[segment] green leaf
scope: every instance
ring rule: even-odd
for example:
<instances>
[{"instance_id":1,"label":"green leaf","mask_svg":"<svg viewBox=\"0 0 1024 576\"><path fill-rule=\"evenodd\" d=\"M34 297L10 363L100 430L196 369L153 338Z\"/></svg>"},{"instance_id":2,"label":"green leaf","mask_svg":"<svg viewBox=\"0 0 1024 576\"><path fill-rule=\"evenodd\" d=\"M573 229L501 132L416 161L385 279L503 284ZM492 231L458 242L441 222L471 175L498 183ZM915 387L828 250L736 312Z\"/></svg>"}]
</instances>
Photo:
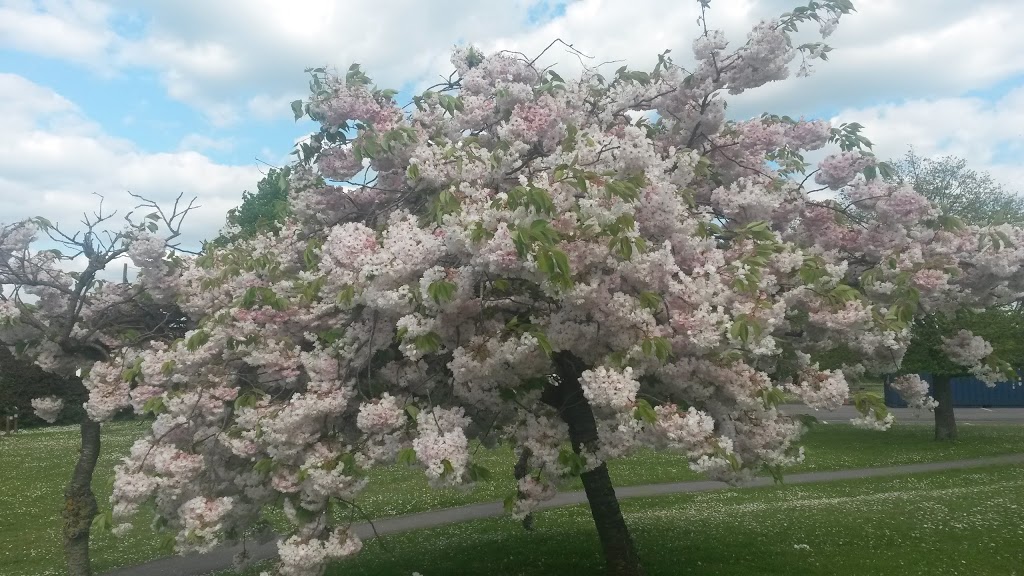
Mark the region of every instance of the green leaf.
<instances>
[{"instance_id":1,"label":"green leaf","mask_svg":"<svg viewBox=\"0 0 1024 576\"><path fill-rule=\"evenodd\" d=\"M566 135L561 144L562 150L564 152L570 152L576 147L576 137L578 133L578 129L575 124L570 124L566 126Z\"/></svg>"},{"instance_id":2,"label":"green leaf","mask_svg":"<svg viewBox=\"0 0 1024 576\"><path fill-rule=\"evenodd\" d=\"M412 448L403 448L398 452L397 459L397 463L409 466L415 465L417 461L416 451Z\"/></svg>"},{"instance_id":3,"label":"green leaf","mask_svg":"<svg viewBox=\"0 0 1024 576\"><path fill-rule=\"evenodd\" d=\"M895 169L891 163L887 162L880 162L877 166L879 175L884 179L888 180L892 178L895 174Z\"/></svg>"},{"instance_id":4,"label":"green leaf","mask_svg":"<svg viewBox=\"0 0 1024 576\"><path fill-rule=\"evenodd\" d=\"M655 355L660 361L665 362L671 357L672 353L671 343L669 342L667 338L661 337L657 337L653 339L655 350Z\"/></svg>"},{"instance_id":5,"label":"green leaf","mask_svg":"<svg viewBox=\"0 0 1024 576\"><path fill-rule=\"evenodd\" d=\"M734 319L729 332L731 337L745 344L749 341L752 331L747 314L740 314Z\"/></svg>"},{"instance_id":6,"label":"green leaf","mask_svg":"<svg viewBox=\"0 0 1024 576\"><path fill-rule=\"evenodd\" d=\"M872 410L879 421L883 419L889 414L888 409L884 403L884 399L878 394L866 391L855 394L852 399L855 407L859 413L865 416Z\"/></svg>"},{"instance_id":7,"label":"green leaf","mask_svg":"<svg viewBox=\"0 0 1024 576\"><path fill-rule=\"evenodd\" d=\"M454 468L451 462L447 459L443 459L441 462L443 468L441 476L443 478L454 474Z\"/></svg>"},{"instance_id":8,"label":"green leaf","mask_svg":"<svg viewBox=\"0 0 1024 576\"><path fill-rule=\"evenodd\" d=\"M300 98L299 100L295 100L290 103L291 109L293 113L295 121L299 120L304 115L303 106L303 102Z\"/></svg>"},{"instance_id":9,"label":"green leaf","mask_svg":"<svg viewBox=\"0 0 1024 576\"><path fill-rule=\"evenodd\" d=\"M538 345L545 354L550 358L553 354L553 349L545 333L538 329L536 329L530 332L538 341Z\"/></svg>"},{"instance_id":10,"label":"green leaf","mask_svg":"<svg viewBox=\"0 0 1024 576\"><path fill-rule=\"evenodd\" d=\"M439 106L447 112L454 117L456 111L462 111L463 109L461 98L455 97L449 94L438 94L438 100Z\"/></svg>"},{"instance_id":11,"label":"green leaf","mask_svg":"<svg viewBox=\"0 0 1024 576\"><path fill-rule=\"evenodd\" d=\"M165 401L163 396L154 396L146 401L143 406L143 413L150 413L154 415L157 415L166 411Z\"/></svg>"},{"instance_id":12,"label":"green leaf","mask_svg":"<svg viewBox=\"0 0 1024 576\"><path fill-rule=\"evenodd\" d=\"M354 298L355 294L355 290L354 286L350 285L345 285L338 294L337 299L337 303L340 305L350 305Z\"/></svg>"},{"instance_id":13,"label":"green leaf","mask_svg":"<svg viewBox=\"0 0 1024 576\"><path fill-rule=\"evenodd\" d=\"M811 415L807 414L798 414L793 416L793 419L798 421L804 426L809 428L819 423L819 420L815 417Z\"/></svg>"},{"instance_id":14,"label":"green leaf","mask_svg":"<svg viewBox=\"0 0 1024 576\"><path fill-rule=\"evenodd\" d=\"M322 246L322 242L314 239L308 241L303 253L303 259L307 269L314 269L318 266L320 259L320 250Z\"/></svg>"},{"instance_id":15,"label":"green leaf","mask_svg":"<svg viewBox=\"0 0 1024 576\"><path fill-rule=\"evenodd\" d=\"M435 303L440 304L452 301L457 289L457 284L448 281L440 280L431 283L428 287L428 295Z\"/></svg>"},{"instance_id":16,"label":"green leaf","mask_svg":"<svg viewBox=\"0 0 1024 576\"><path fill-rule=\"evenodd\" d=\"M640 293L639 297L640 305L645 308L649 309L653 311L658 311L662 305L662 299L660 295L653 292L646 291Z\"/></svg>"},{"instance_id":17,"label":"green leaf","mask_svg":"<svg viewBox=\"0 0 1024 576\"><path fill-rule=\"evenodd\" d=\"M131 366L122 372L122 380L129 383L134 382L142 373L141 367L142 365L142 359L137 359Z\"/></svg>"},{"instance_id":18,"label":"green leaf","mask_svg":"<svg viewBox=\"0 0 1024 576\"><path fill-rule=\"evenodd\" d=\"M165 376L169 376L173 374L176 364L175 360L171 359L164 362L161 368L161 374Z\"/></svg>"},{"instance_id":19,"label":"green leaf","mask_svg":"<svg viewBox=\"0 0 1024 576\"><path fill-rule=\"evenodd\" d=\"M259 474L269 474L276 468L276 464L273 459L269 458L263 458L256 462L253 467L253 471Z\"/></svg>"},{"instance_id":20,"label":"green leaf","mask_svg":"<svg viewBox=\"0 0 1024 576\"><path fill-rule=\"evenodd\" d=\"M644 399L640 399L636 401L636 406L633 413L635 419L638 420L653 424L657 419L657 415L654 409L648 401Z\"/></svg>"},{"instance_id":21,"label":"green leaf","mask_svg":"<svg viewBox=\"0 0 1024 576\"><path fill-rule=\"evenodd\" d=\"M572 283L572 274L567 255L561 250L556 249L549 251L554 265L554 276L556 283L564 287L571 287Z\"/></svg>"},{"instance_id":22,"label":"green leaf","mask_svg":"<svg viewBox=\"0 0 1024 576\"><path fill-rule=\"evenodd\" d=\"M258 392L250 390L250 391L244 393L237 396L234 402L234 410L238 411L244 408L252 408L257 406L262 395Z\"/></svg>"},{"instance_id":23,"label":"green leaf","mask_svg":"<svg viewBox=\"0 0 1024 576\"><path fill-rule=\"evenodd\" d=\"M571 448L563 447L559 453L558 462L569 469L568 475L573 476L578 476L586 469L586 459L580 455L575 453Z\"/></svg>"},{"instance_id":24,"label":"green leaf","mask_svg":"<svg viewBox=\"0 0 1024 576\"><path fill-rule=\"evenodd\" d=\"M773 479L774 483L780 485L784 484L784 480L781 465L774 465L764 464L764 468L769 474Z\"/></svg>"},{"instance_id":25,"label":"green leaf","mask_svg":"<svg viewBox=\"0 0 1024 576\"><path fill-rule=\"evenodd\" d=\"M468 473L470 480L474 482L487 481L492 477L492 472L487 468L481 465L475 463L471 463L468 468Z\"/></svg>"},{"instance_id":26,"label":"green leaf","mask_svg":"<svg viewBox=\"0 0 1024 576\"><path fill-rule=\"evenodd\" d=\"M439 334L433 332L429 332L415 337L414 342L416 349L424 354L429 354L438 351L442 344L442 340Z\"/></svg>"},{"instance_id":27,"label":"green leaf","mask_svg":"<svg viewBox=\"0 0 1024 576\"><path fill-rule=\"evenodd\" d=\"M343 453L338 459L338 464L342 464L342 473L347 476L359 478L365 476L365 471L360 468L355 460L355 456L351 453Z\"/></svg>"},{"instance_id":28,"label":"green leaf","mask_svg":"<svg viewBox=\"0 0 1024 576\"><path fill-rule=\"evenodd\" d=\"M209 342L210 334L205 330L202 329L195 332L186 342L186 347L188 351L193 352L197 350L204 345Z\"/></svg>"},{"instance_id":29,"label":"green leaf","mask_svg":"<svg viewBox=\"0 0 1024 576\"><path fill-rule=\"evenodd\" d=\"M782 404L785 399L785 395L782 389L777 387L771 387L773 388L768 388L762 391L761 397L767 409Z\"/></svg>"},{"instance_id":30,"label":"green leaf","mask_svg":"<svg viewBox=\"0 0 1024 576\"><path fill-rule=\"evenodd\" d=\"M869 287L875 284L878 280L881 274L881 270L877 268L872 268L865 271L861 276L860 281L861 285L865 287Z\"/></svg>"},{"instance_id":31,"label":"green leaf","mask_svg":"<svg viewBox=\"0 0 1024 576\"><path fill-rule=\"evenodd\" d=\"M165 555L169 555L174 552L176 545L176 535L173 533L169 533L163 535L158 546L158 550Z\"/></svg>"},{"instance_id":32,"label":"green leaf","mask_svg":"<svg viewBox=\"0 0 1024 576\"><path fill-rule=\"evenodd\" d=\"M404 411L413 422L417 422L418 414L420 413L420 409L416 405L412 404L405 405Z\"/></svg>"},{"instance_id":33,"label":"green leaf","mask_svg":"<svg viewBox=\"0 0 1024 576\"><path fill-rule=\"evenodd\" d=\"M109 509L96 515L93 519L91 525L91 529L93 533L98 533L111 532L113 527L112 513Z\"/></svg>"},{"instance_id":34,"label":"green leaf","mask_svg":"<svg viewBox=\"0 0 1024 576\"><path fill-rule=\"evenodd\" d=\"M829 296L832 301L839 303L844 303L850 301L857 300L862 297L861 293L855 288L846 284L838 284L829 292Z\"/></svg>"},{"instance_id":35,"label":"green leaf","mask_svg":"<svg viewBox=\"0 0 1024 576\"><path fill-rule=\"evenodd\" d=\"M644 354L648 356L653 355L654 348L652 340L646 339L641 342L641 349Z\"/></svg>"}]
</instances>

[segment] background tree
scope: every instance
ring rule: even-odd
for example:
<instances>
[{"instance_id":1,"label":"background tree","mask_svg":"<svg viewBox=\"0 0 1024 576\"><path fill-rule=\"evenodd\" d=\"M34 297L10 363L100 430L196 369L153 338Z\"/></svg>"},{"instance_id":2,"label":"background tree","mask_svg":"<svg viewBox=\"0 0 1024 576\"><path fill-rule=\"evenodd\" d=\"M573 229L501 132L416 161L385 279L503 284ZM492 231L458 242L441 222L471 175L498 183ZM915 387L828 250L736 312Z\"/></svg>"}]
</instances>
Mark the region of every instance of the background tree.
<instances>
[{"instance_id":1,"label":"background tree","mask_svg":"<svg viewBox=\"0 0 1024 576\"><path fill-rule=\"evenodd\" d=\"M19 427L37 425L45 422L33 414L32 400L41 397L56 397L64 400L64 406L55 423L68 424L81 422L84 412L82 406L89 396L79 379L45 372L29 359L16 356L5 346L0 345L0 416L9 415L16 415L20 418Z\"/></svg>"},{"instance_id":2,"label":"background tree","mask_svg":"<svg viewBox=\"0 0 1024 576\"><path fill-rule=\"evenodd\" d=\"M180 551L206 550L243 533L277 502L292 526L278 544L282 576L320 575L328 562L358 552L362 544L350 528L368 467L397 461L420 466L433 485L467 484L488 474L473 457L470 440L514 442L519 458L518 489L507 505L520 518L576 475L582 480L609 574L641 575L642 564L618 504L606 462L644 446L677 452L695 470L735 482L765 468L774 474L799 459L800 423L779 410L786 390L815 408L830 409L847 400L851 379L902 357L915 316L932 309L992 306L1024 289L1024 250L1005 243L978 244L997 232L1024 247L1024 230L955 227L910 187L872 177L883 168L866 152L859 126L770 116L727 123L725 93L737 94L785 78L795 57L824 58L830 48L819 42L794 46L789 32L810 21L826 36L853 6L845 0L816 1L753 28L746 43L729 50L723 32L705 29L692 45L697 64L688 71L662 54L653 70L585 71L568 80L523 54L456 49L451 78L415 97L406 112L355 64L342 74L312 68L311 97L292 103L297 117L310 116L321 129L300 146L287 184L290 214L277 233L261 233L186 261L177 275L155 272L199 325L180 341L140 351L138 371L95 378L89 402L117 406L126 385L144 388L158 417L118 470L113 492L119 521L149 502ZM844 193L869 219L835 200L816 200L802 152L839 145L813 172L813 183ZM809 356L838 343L848 343L859 361L839 370L822 370ZM881 404L859 397L860 425L884 428L893 421ZM928 392L908 377L904 391ZM963 357L978 351L967 341Z\"/></svg>"},{"instance_id":3,"label":"background tree","mask_svg":"<svg viewBox=\"0 0 1024 576\"><path fill-rule=\"evenodd\" d=\"M194 206L177 203L169 214L142 197L140 207L153 211L138 221L133 221L132 214L125 215L126 226L117 232L107 229L116 214L103 211L102 200L96 213L83 215L82 230L72 233L42 217L0 226L0 343L62 381L60 386L36 392L52 394L31 402L37 416L52 423L58 419L66 403L80 404L95 372L132 370L131 349L151 341L173 338L188 326L174 303L159 303L138 283L105 279L102 274L118 273L110 268L120 258L130 255L163 260L167 241L151 235L166 226L170 240L178 236L182 220ZM91 482L101 447L100 417L109 418L123 405L130 402L127 386L124 391L127 401L111 410L90 400L79 417L81 441L78 457L64 495L62 535L69 576L89 576L89 535L98 508ZM84 269L73 270L78 261L84 263Z\"/></svg>"},{"instance_id":4,"label":"background tree","mask_svg":"<svg viewBox=\"0 0 1024 576\"><path fill-rule=\"evenodd\" d=\"M988 341L992 348L991 356L987 360L993 368L1007 364L1017 369L1023 366L1024 320L1017 306L1007 305L979 311L960 310L951 316L942 313L928 315L915 324L913 340L903 364L902 371L928 373L933 377L932 387L938 404L934 411L936 440L953 441L958 436L952 397L952 378L969 375L964 366L953 362L943 348L945 342L963 329ZM949 156L938 159L921 158L911 149L902 159L893 162L895 181L908 184L938 207L945 215L954 217L967 224L981 226L1024 223L1024 197L1007 190L987 173L970 169L965 159Z\"/></svg>"},{"instance_id":5,"label":"background tree","mask_svg":"<svg viewBox=\"0 0 1024 576\"><path fill-rule=\"evenodd\" d=\"M936 159L919 157L911 148L904 157L891 163L894 169L892 176L895 180L911 185L916 191L938 206L946 215L956 217L966 223L982 226L1002 224L1024 224L1024 198L1019 193L1007 190L987 172L979 172L970 168L965 159L949 156Z\"/></svg>"},{"instance_id":6,"label":"background tree","mask_svg":"<svg viewBox=\"0 0 1024 576\"><path fill-rule=\"evenodd\" d=\"M279 230L288 213L288 178L291 171L290 167L286 166L282 168L271 167L267 173L257 184L257 189L255 193L247 191L243 192L243 200L241 206L229 210L227 217L227 226L225 231L212 241L212 245L223 246L233 240L249 238L260 232L275 232Z\"/></svg>"}]
</instances>

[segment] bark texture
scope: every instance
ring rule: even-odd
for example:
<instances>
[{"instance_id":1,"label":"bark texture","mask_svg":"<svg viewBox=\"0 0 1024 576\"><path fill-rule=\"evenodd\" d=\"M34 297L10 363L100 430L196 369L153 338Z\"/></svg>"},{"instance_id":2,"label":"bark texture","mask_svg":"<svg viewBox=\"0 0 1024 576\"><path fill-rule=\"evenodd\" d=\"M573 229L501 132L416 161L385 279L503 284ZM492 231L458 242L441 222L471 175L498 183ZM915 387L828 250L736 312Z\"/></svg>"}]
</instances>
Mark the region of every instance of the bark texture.
<instances>
[{"instance_id":1,"label":"bark texture","mask_svg":"<svg viewBox=\"0 0 1024 576\"><path fill-rule=\"evenodd\" d=\"M951 442L957 440L957 429L953 405L951 380L949 376L943 376L935 375L933 381L934 394L938 405L934 410L935 428L935 440Z\"/></svg>"},{"instance_id":2,"label":"bark texture","mask_svg":"<svg viewBox=\"0 0 1024 576\"><path fill-rule=\"evenodd\" d=\"M92 576L89 555L89 540L92 521L97 513L97 502L91 486L92 479L100 451L100 424L85 417L80 425L81 445L79 457L72 476L65 490L65 505L62 515L63 525L62 530L66 562L69 576Z\"/></svg>"},{"instance_id":3,"label":"bark texture","mask_svg":"<svg viewBox=\"0 0 1024 576\"><path fill-rule=\"evenodd\" d=\"M607 467L603 465L580 475L605 558L607 573L612 576L642 576L644 572L633 541L622 514ZM592 408L583 393L580 377L586 366L572 354L563 352L556 354L555 363L560 382L558 386L549 386L544 393L543 400L558 410L559 414L568 427L573 449L579 454L581 446L588 447L595 445L598 439L596 420Z\"/></svg>"}]
</instances>

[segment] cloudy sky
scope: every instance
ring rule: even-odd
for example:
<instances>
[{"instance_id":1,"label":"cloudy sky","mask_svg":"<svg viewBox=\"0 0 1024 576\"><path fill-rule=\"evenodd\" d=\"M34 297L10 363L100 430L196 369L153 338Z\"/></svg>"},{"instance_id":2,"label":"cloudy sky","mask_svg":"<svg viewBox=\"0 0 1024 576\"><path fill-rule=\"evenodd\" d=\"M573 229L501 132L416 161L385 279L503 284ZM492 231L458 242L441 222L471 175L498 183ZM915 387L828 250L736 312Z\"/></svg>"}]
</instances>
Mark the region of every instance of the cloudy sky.
<instances>
[{"instance_id":1,"label":"cloudy sky","mask_svg":"<svg viewBox=\"0 0 1024 576\"><path fill-rule=\"evenodd\" d=\"M132 2L93 0L0 0L0 223L42 213L56 221L72 223L103 194L109 207L131 208L127 190L165 202L180 193L197 196L203 207L187 224L190 239L213 236L244 189L253 189L265 166L285 163L294 142L313 128L293 121L287 102L305 95L305 67L362 65L379 85L401 89L401 99L450 70L447 53L454 44L473 43L487 50L514 49L533 54L558 37L600 61L617 60L648 69L667 47L681 64L688 60L690 42L697 33L697 0L289 0L139 0ZM1020 0L854 0L858 12L845 19L829 42L834 48L829 62L818 65L814 76L774 84L733 101L729 112L736 118L768 112L862 122L880 157L900 156L911 145L924 155L955 154L992 173L1011 189L1024 192L1024 36L1024 5ZM712 0L709 24L739 43L755 21L777 15L796 5L796 0ZM565 51L553 51L552 58L569 74L580 64Z\"/></svg>"}]
</instances>

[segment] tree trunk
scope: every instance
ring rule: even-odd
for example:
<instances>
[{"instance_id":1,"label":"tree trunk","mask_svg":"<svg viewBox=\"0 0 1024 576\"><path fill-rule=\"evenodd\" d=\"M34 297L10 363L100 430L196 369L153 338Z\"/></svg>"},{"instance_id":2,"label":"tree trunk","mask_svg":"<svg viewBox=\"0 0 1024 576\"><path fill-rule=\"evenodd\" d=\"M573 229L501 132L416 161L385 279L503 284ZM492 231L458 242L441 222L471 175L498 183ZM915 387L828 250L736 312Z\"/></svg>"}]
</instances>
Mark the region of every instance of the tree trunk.
<instances>
[{"instance_id":1,"label":"tree trunk","mask_svg":"<svg viewBox=\"0 0 1024 576\"><path fill-rule=\"evenodd\" d=\"M935 428L935 441L955 441L957 437L957 429L953 405L951 380L948 375L936 375L933 379L933 385L935 398L938 404L934 410Z\"/></svg>"},{"instance_id":2,"label":"tree trunk","mask_svg":"<svg viewBox=\"0 0 1024 576\"><path fill-rule=\"evenodd\" d=\"M524 446L521 450L519 458L517 463L514 467L514 477L518 485L519 481L527 476L528 472L528 463L533 451ZM523 528L528 531L533 529L534 518L532 512L526 515L522 521ZM523 499L526 495L517 488L517 498Z\"/></svg>"},{"instance_id":3,"label":"tree trunk","mask_svg":"<svg viewBox=\"0 0 1024 576\"><path fill-rule=\"evenodd\" d=\"M62 513L65 556L69 576L92 576L89 557L89 540L91 524L98 511L97 502L92 490L91 483L100 450L100 424L91 420L85 415L80 427L81 441L80 453L72 477L65 490L65 506Z\"/></svg>"},{"instance_id":4,"label":"tree trunk","mask_svg":"<svg viewBox=\"0 0 1024 576\"><path fill-rule=\"evenodd\" d=\"M606 561L607 573L612 576L642 576L644 573L631 536L620 509L606 463L593 470L583 473L581 477ZM543 400L557 409L568 427L573 450L579 454L581 446L590 447L598 442L597 427L593 410L584 396L579 379L585 367L579 359L569 353L561 352L554 358L560 382L558 386L550 386L545 389Z\"/></svg>"}]
</instances>

